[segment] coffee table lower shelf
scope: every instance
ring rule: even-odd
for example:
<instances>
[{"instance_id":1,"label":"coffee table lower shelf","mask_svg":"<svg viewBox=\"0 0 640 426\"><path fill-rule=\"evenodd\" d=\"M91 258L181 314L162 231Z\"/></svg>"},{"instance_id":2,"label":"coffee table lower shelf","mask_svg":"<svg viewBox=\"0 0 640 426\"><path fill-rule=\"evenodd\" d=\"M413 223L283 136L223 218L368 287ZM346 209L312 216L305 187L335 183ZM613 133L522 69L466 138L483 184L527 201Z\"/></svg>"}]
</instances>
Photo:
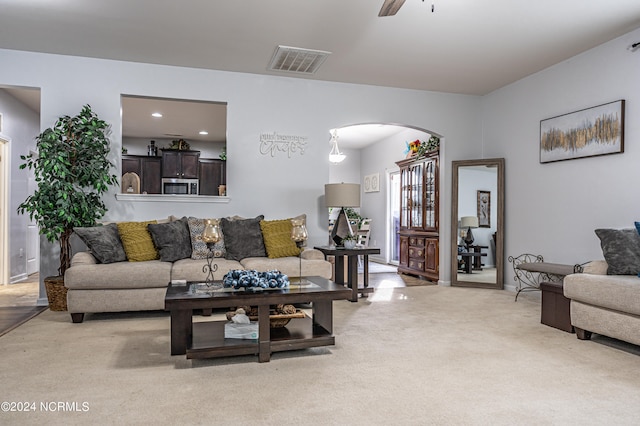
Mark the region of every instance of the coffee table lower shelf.
<instances>
[{"instance_id":1,"label":"coffee table lower shelf","mask_svg":"<svg viewBox=\"0 0 640 426\"><path fill-rule=\"evenodd\" d=\"M208 321L193 323L193 341L186 351L186 358L191 359L198 359L245 355L259 355L260 349L259 339L234 339L224 338L224 324L228 321ZM335 337L320 325L314 325L311 317L304 318L292 319L290 323L285 327L270 329L270 352L277 352L304 349L308 348L335 345Z\"/></svg>"}]
</instances>

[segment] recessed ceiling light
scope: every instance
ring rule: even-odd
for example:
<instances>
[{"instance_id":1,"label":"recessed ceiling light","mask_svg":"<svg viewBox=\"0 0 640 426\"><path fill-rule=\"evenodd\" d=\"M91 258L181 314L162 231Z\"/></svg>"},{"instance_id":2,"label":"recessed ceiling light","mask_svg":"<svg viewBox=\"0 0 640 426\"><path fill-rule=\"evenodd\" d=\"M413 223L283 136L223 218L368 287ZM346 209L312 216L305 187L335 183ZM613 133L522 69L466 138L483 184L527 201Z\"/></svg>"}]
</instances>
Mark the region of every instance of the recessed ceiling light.
<instances>
[{"instance_id":1,"label":"recessed ceiling light","mask_svg":"<svg viewBox=\"0 0 640 426\"><path fill-rule=\"evenodd\" d=\"M161 113L157 112L150 114L154 117L159 118L163 117L163 115Z\"/></svg>"},{"instance_id":2,"label":"recessed ceiling light","mask_svg":"<svg viewBox=\"0 0 640 426\"><path fill-rule=\"evenodd\" d=\"M199 134L202 135L208 135L208 132L203 130L204 131L200 131Z\"/></svg>"}]
</instances>

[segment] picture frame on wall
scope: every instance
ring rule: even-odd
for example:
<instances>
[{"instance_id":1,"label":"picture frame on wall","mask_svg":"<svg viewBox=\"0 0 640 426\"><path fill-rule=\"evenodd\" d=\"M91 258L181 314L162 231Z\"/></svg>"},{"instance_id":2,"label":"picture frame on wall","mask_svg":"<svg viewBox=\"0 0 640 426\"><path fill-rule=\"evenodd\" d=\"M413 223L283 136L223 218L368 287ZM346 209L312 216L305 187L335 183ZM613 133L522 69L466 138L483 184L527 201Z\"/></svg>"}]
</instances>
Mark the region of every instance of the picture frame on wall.
<instances>
[{"instance_id":1,"label":"picture frame on wall","mask_svg":"<svg viewBox=\"0 0 640 426\"><path fill-rule=\"evenodd\" d=\"M380 190L379 177L379 173L369 175L365 176L364 181L364 191L365 193L372 192L379 192Z\"/></svg>"},{"instance_id":2,"label":"picture frame on wall","mask_svg":"<svg viewBox=\"0 0 640 426\"><path fill-rule=\"evenodd\" d=\"M490 191L477 190L477 211L478 223L480 228L491 228L491 195Z\"/></svg>"},{"instance_id":3,"label":"picture frame on wall","mask_svg":"<svg viewBox=\"0 0 640 426\"><path fill-rule=\"evenodd\" d=\"M608 103L543 120L540 123L540 163L546 163L588 157L620 153L624 153L624 123L625 99Z\"/></svg>"}]
</instances>

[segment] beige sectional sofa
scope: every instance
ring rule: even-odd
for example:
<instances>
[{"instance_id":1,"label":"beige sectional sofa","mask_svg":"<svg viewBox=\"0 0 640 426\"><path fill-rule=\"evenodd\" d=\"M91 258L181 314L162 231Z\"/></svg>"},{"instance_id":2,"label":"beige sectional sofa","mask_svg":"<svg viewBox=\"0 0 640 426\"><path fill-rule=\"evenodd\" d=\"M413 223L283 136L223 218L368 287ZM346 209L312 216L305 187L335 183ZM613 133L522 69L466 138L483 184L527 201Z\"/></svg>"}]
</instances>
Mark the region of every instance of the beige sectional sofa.
<instances>
[{"instance_id":1,"label":"beige sectional sofa","mask_svg":"<svg viewBox=\"0 0 640 426\"><path fill-rule=\"evenodd\" d=\"M604 259L591 262L586 265L582 273L569 275L564 278L563 293L570 300L570 310L571 322L579 339L589 340L593 332L635 344L640 346L640 222L635 222L635 229L596 229L595 232L600 241Z\"/></svg>"},{"instance_id":2,"label":"beige sectional sofa","mask_svg":"<svg viewBox=\"0 0 640 426\"><path fill-rule=\"evenodd\" d=\"M584 273L568 275L564 278L563 291L565 296L571 300L570 307L571 323L574 327L578 338L582 340L589 340L593 332L635 344L640 346L640 277L633 275L607 275L608 266L606 261L601 260L592 262L585 266Z\"/></svg>"},{"instance_id":3,"label":"beige sectional sofa","mask_svg":"<svg viewBox=\"0 0 640 426\"><path fill-rule=\"evenodd\" d=\"M74 323L82 322L86 313L156 310L163 310L166 289L171 280L204 281L207 275L203 268L207 259L190 257L169 261L157 259L137 261L123 260L117 256L106 263L101 263L97 258L101 258L94 245L92 250L75 253L65 275L65 286L68 290L67 295L68 310ZM307 248L298 255L281 251L277 254L273 244L269 247L267 235L273 235L268 226L277 226L281 230L288 220L272 221L259 220L260 216L254 220L253 226L257 220L264 231L265 255L243 257L241 252L227 258L219 251L214 261L218 268L214 275L214 279L219 280L230 270L241 269L251 269L260 271L277 270L290 277L307 276L319 276L330 279L332 274L332 266L320 251ZM242 235L234 242L241 247L254 242L243 240ZM280 231L280 237L286 244L286 232ZM231 242L233 235L224 235ZM254 233L254 239L263 237Z\"/></svg>"}]
</instances>

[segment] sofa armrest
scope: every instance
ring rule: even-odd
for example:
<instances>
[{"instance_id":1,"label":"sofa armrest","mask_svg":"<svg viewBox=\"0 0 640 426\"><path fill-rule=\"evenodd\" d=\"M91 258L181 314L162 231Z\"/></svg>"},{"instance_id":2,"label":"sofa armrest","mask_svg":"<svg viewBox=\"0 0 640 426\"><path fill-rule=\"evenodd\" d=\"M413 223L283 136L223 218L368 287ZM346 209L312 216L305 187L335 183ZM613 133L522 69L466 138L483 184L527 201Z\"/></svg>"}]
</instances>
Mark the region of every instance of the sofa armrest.
<instances>
[{"instance_id":1,"label":"sofa armrest","mask_svg":"<svg viewBox=\"0 0 640 426\"><path fill-rule=\"evenodd\" d=\"M314 260L325 260L324 254L318 250L311 248L305 248L301 254L300 255L301 259Z\"/></svg>"},{"instance_id":2,"label":"sofa armrest","mask_svg":"<svg viewBox=\"0 0 640 426\"><path fill-rule=\"evenodd\" d=\"M95 257L89 252L85 251L86 252L79 252L74 255L71 260L71 266L80 265L92 265L98 263Z\"/></svg>"},{"instance_id":3,"label":"sofa armrest","mask_svg":"<svg viewBox=\"0 0 640 426\"><path fill-rule=\"evenodd\" d=\"M583 273L586 273L596 275L607 275L608 265L605 260L594 260L596 261L591 261L584 265L583 269Z\"/></svg>"}]
</instances>

